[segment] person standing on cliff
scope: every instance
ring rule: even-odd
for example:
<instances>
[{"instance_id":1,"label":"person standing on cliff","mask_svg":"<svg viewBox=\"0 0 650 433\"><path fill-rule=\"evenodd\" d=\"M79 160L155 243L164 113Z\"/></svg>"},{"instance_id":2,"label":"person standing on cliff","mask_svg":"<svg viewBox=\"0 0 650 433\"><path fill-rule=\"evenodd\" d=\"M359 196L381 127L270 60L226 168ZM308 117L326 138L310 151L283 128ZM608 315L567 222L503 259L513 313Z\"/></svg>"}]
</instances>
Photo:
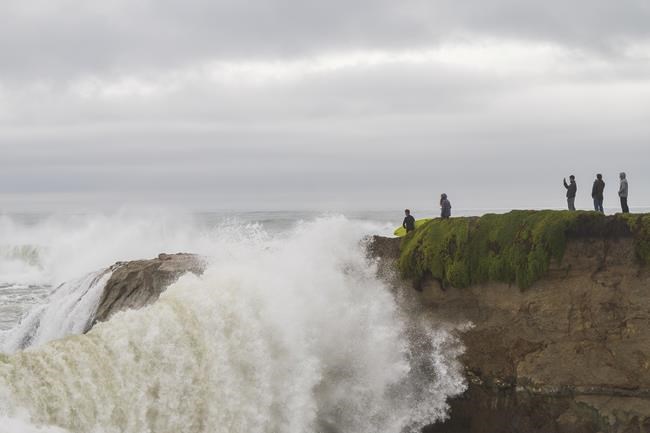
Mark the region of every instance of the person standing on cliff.
<instances>
[{"instance_id":1,"label":"person standing on cliff","mask_svg":"<svg viewBox=\"0 0 650 433\"><path fill-rule=\"evenodd\" d=\"M628 182L626 178L626 173L621 171L620 176L620 185L618 193L620 199L622 211L624 213L629 213L629 209L627 199L628 201Z\"/></svg>"},{"instance_id":2,"label":"person standing on cliff","mask_svg":"<svg viewBox=\"0 0 650 433\"><path fill-rule=\"evenodd\" d=\"M566 178L564 180L564 185L567 190L566 198L567 196L568 209L575 212L575 199L577 191L577 186L574 175L570 175L569 180L570 178L570 183L567 183Z\"/></svg>"},{"instance_id":3,"label":"person standing on cliff","mask_svg":"<svg viewBox=\"0 0 650 433\"><path fill-rule=\"evenodd\" d=\"M415 221L414 217L410 214L410 210L409 209L405 209L405 217L402 225L403 227L406 231L408 233L415 230Z\"/></svg>"},{"instance_id":4,"label":"person standing on cliff","mask_svg":"<svg viewBox=\"0 0 650 433\"><path fill-rule=\"evenodd\" d=\"M592 189L592 196L594 203L594 207L595 211L599 212L604 213L603 204L604 197L603 192L604 194L605 183L602 178L602 174L597 174L597 178L594 182Z\"/></svg>"},{"instance_id":5,"label":"person standing on cliff","mask_svg":"<svg viewBox=\"0 0 650 433\"><path fill-rule=\"evenodd\" d=\"M447 196L444 192L441 196L440 202L441 212L441 218L444 219L449 219L451 215L451 204L447 197Z\"/></svg>"}]
</instances>

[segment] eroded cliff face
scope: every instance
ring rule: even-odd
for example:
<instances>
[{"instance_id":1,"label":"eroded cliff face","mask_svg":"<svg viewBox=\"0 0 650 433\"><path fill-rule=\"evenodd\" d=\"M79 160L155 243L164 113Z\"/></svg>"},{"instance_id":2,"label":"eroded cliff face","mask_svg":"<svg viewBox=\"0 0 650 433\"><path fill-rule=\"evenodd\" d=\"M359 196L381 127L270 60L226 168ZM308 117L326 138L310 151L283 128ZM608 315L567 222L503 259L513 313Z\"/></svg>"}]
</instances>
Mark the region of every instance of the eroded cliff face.
<instances>
[{"instance_id":1,"label":"eroded cliff face","mask_svg":"<svg viewBox=\"0 0 650 433\"><path fill-rule=\"evenodd\" d=\"M462 288L442 287L438 281L427 279L415 291L407 283L396 281L401 290L408 290L430 315L431 319L460 324L470 322L474 325L461 335L467 351L463 357L470 386L465 395L452 403L451 419L445 424L429 427L426 432L627 432L650 432L650 272L636 259L634 240L630 237L592 238L571 238L561 262L553 264L547 276L526 290L504 283L491 283ZM374 248L387 267L394 266L396 240L380 240Z\"/></svg>"}]
</instances>

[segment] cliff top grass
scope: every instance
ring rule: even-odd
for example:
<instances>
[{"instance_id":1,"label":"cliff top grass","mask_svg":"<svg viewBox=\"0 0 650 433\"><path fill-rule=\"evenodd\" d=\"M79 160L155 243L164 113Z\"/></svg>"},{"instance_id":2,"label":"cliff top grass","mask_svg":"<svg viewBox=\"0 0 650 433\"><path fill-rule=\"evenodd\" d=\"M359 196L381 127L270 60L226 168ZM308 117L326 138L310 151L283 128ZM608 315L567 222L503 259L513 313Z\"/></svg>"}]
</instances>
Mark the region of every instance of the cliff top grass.
<instances>
[{"instance_id":1,"label":"cliff top grass","mask_svg":"<svg viewBox=\"0 0 650 433\"><path fill-rule=\"evenodd\" d=\"M620 236L634 236L637 256L644 265L650 264L650 214L605 216L597 212L543 211L518 210L503 214L488 214L481 217L464 217L445 220L433 219L402 239L399 267L403 277L420 281L429 275L444 284L460 288L491 281L495 281L515 284L521 288L527 288L547 274L551 261L561 261L569 238L593 236L603 237Z\"/></svg>"}]
</instances>

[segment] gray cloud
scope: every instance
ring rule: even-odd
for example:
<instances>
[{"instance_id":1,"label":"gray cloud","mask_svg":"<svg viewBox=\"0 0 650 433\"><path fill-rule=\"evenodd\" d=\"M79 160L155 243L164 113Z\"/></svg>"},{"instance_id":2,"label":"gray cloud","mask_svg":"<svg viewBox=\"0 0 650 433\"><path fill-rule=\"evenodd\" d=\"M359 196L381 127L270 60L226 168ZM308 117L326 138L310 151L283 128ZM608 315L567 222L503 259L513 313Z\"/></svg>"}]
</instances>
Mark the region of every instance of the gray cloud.
<instances>
[{"instance_id":1,"label":"gray cloud","mask_svg":"<svg viewBox=\"0 0 650 433\"><path fill-rule=\"evenodd\" d=\"M70 74L84 74L178 66L197 59L281 58L352 49L427 47L469 34L556 42L563 45L610 49L628 41L650 37L650 6L642 0L581 0L540 2L512 0L471 1L463 2L448 0L408 0L397 2L386 0L331 1L325 2L313 0L299 1L276 0L259 2L195 0L175 0L144 2L117 0L109 2L94 0L84 2L32 0L11 0L3 2L0 18L0 75L6 77L64 77Z\"/></svg>"},{"instance_id":2,"label":"gray cloud","mask_svg":"<svg viewBox=\"0 0 650 433\"><path fill-rule=\"evenodd\" d=\"M647 172L650 101L650 7L641 1L524 2L512 0L460 3L456 1L256 2L227 1L89 2L4 1L0 27L0 207L24 206L28 196L48 204L67 201L88 204L144 202L183 203L195 208L260 207L392 207L433 208L433 198L444 189L454 198L455 207L475 208L563 206L561 178L575 172L585 192L596 170L605 173L611 205L617 171L629 171L633 204L650 205L650 176ZM580 205L590 206L587 192Z\"/></svg>"}]
</instances>

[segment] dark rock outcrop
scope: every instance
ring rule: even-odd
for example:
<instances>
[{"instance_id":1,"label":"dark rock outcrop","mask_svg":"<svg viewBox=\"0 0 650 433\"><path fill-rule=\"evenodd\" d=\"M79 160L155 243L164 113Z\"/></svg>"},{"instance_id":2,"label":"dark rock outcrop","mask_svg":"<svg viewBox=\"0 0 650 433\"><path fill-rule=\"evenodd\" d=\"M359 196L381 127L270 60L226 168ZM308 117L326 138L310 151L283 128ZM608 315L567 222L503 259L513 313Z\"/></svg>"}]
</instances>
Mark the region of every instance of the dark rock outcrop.
<instances>
[{"instance_id":1,"label":"dark rock outcrop","mask_svg":"<svg viewBox=\"0 0 650 433\"><path fill-rule=\"evenodd\" d=\"M418 285L422 292L413 291L410 284L396 281L401 290L409 290L421 306L438 320L455 323L470 322L474 325L460 336L467 349L462 358L470 385L466 393L452 402L451 418L447 423L428 427L424 432L469 433L591 432L613 433L650 432L650 271L639 263L633 239L628 236L587 237L577 236L570 240L561 263L553 263L546 277L524 291L514 285L494 282L462 288L444 287L436 280L428 279ZM381 252L394 251L399 239L381 239ZM398 256L383 255L380 259L387 265L394 264Z\"/></svg>"},{"instance_id":2,"label":"dark rock outcrop","mask_svg":"<svg viewBox=\"0 0 650 433\"><path fill-rule=\"evenodd\" d=\"M129 309L139 309L156 301L162 292L182 275L189 272L199 275L203 273L205 266L204 260L199 256L192 254L160 254L157 258L148 260L138 260L126 262L119 262L112 266L112 274L103 291L94 319L94 323L108 320L116 312Z\"/></svg>"},{"instance_id":3,"label":"dark rock outcrop","mask_svg":"<svg viewBox=\"0 0 650 433\"><path fill-rule=\"evenodd\" d=\"M400 238L390 238L379 236L372 236L368 241L367 248L369 256L377 259L394 261L398 259L400 254Z\"/></svg>"}]
</instances>

